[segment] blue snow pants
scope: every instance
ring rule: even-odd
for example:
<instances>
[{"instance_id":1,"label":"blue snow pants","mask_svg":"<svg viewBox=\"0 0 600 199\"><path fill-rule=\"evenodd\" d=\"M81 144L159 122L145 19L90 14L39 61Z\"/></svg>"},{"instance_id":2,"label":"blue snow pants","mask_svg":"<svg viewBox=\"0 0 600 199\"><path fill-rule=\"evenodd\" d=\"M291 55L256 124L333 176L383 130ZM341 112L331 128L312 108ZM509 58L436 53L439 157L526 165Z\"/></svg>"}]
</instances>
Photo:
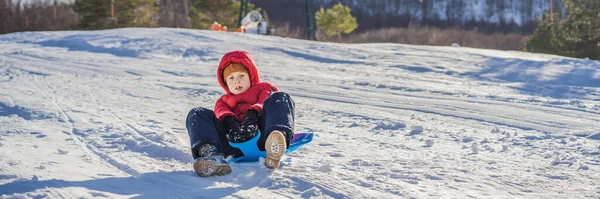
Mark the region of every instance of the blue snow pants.
<instances>
[{"instance_id":1,"label":"blue snow pants","mask_svg":"<svg viewBox=\"0 0 600 199\"><path fill-rule=\"evenodd\" d=\"M226 138L224 129L221 121L217 119L213 111L202 107L192 108L187 117L186 126L190 139L192 155L194 159L199 157L198 148L205 143L213 144L226 158L228 156L239 157L244 154L238 149L230 146ZM287 93L281 92L276 92L271 95L264 101L262 114L260 112L259 129L261 132L261 136L258 141L257 146L259 150L264 151L264 147L266 139L271 132L275 130L279 130L285 134L288 147L294 135L294 121L295 115L294 110L295 104Z\"/></svg>"}]
</instances>

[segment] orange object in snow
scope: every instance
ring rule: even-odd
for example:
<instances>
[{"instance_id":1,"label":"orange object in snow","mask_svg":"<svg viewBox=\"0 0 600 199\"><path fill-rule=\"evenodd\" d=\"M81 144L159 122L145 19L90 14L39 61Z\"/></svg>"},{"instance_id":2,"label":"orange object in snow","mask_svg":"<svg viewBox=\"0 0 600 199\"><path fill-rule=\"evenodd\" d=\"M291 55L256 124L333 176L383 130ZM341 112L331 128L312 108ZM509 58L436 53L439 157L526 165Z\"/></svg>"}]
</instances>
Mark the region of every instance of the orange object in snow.
<instances>
[{"instance_id":1,"label":"orange object in snow","mask_svg":"<svg viewBox=\"0 0 600 199\"><path fill-rule=\"evenodd\" d=\"M211 30L216 31L221 31L221 25L216 22L215 21L212 25Z\"/></svg>"},{"instance_id":2,"label":"orange object in snow","mask_svg":"<svg viewBox=\"0 0 600 199\"><path fill-rule=\"evenodd\" d=\"M238 28L237 28L233 31L236 32L243 33L244 31L244 27L243 26Z\"/></svg>"},{"instance_id":3,"label":"orange object in snow","mask_svg":"<svg viewBox=\"0 0 600 199\"><path fill-rule=\"evenodd\" d=\"M211 30L216 31L222 31L227 32L228 30L227 26L223 26L217 22L215 20L212 25ZM235 29L234 32L243 32L243 25L242 27Z\"/></svg>"}]
</instances>

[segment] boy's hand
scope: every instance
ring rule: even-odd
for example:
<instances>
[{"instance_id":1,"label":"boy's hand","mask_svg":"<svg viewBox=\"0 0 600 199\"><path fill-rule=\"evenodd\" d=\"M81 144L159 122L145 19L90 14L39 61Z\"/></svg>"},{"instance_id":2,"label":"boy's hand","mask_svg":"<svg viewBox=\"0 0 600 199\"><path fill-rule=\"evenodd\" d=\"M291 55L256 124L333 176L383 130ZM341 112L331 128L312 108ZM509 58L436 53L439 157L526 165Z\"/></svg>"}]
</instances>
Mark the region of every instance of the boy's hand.
<instances>
[{"instance_id":1,"label":"boy's hand","mask_svg":"<svg viewBox=\"0 0 600 199\"><path fill-rule=\"evenodd\" d=\"M248 140L252 138L257 135L259 128L259 123L258 125L259 119L259 115L257 111L253 110L249 110L245 115L241 125L241 131L242 135L245 135L248 139Z\"/></svg>"},{"instance_id":2,"label":"boy's hand","mask_svg":"<svg viewBox=\"0 0 600 199\"><path fill-rule=\"evenodd\" d=\"M223 124L223 128L225 132L227 140L231 142L242 142L244 141L239 141L239 139L241 131L239 122L236 121L235 117L231 116L228 116L224 119Z\"/></svg>"},{"instance_id":3,"label":"boy's hand","mask_svg":"<svg viewBox=\"0 0 600 199\"><path fill-rule=\"evenodd\" d=\"M248 110L244 117L243 123L249 122L252 123L258 123L259 117L259 113L257 111L253 110Z\"/></svg>"}]
</instances>

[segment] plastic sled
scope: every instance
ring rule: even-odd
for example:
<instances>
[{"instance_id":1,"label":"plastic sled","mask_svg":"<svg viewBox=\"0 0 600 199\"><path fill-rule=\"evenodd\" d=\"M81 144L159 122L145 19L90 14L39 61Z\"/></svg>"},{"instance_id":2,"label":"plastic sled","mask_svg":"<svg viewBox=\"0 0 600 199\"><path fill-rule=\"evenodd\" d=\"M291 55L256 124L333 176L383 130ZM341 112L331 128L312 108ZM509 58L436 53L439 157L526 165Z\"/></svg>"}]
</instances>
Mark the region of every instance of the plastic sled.
<instances>
[{"instance_id":1,"label":"plastic sled","mask_svg":"<svg viewBox=\"0 0 600 199\"><path fill-rule=\"evenodd\" d=\"M240 149L243 153L245 155L240 157L229 159L228 162L254 162L258 161L261 157L264 158L266 157L266 151L259 151L258 146L257 148L257 143L261 135L261 131L258 131L258 134L253 138L245 142L239 143L235 143L229 142L230 146ZM285 153L286 154L290 153L295 151L302 146L312 141L314 134L313 132L304 132L302 133L296 133L289 146Z\"/></svg>"}]
</instances>

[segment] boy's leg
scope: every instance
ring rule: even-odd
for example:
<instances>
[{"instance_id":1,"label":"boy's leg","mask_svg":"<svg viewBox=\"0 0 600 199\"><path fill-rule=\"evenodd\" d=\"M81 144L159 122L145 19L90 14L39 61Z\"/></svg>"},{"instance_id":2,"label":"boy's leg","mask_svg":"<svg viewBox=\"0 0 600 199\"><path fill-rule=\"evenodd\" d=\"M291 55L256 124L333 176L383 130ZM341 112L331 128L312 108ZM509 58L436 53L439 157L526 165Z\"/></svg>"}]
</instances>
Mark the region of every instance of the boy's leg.
<instances>
[{"instance_id":1,"label":"boy's leg","mask_svg":"<svg viewBox=\"0 0 600 199\"><path fill-rule=\"evenodd\" d=\"M293 131L294 125L294 103L287 93L279 92L273 94L265 100L263 107L263 113L261 116L261 120L262 132L264 132L258 142L259 149L263 149L267 152L264 164L267 168L274 169L278 168L281 160L294 135Z\"/></svg>"},{"instance_id":2,"label":"boy's leg","mask_svg":"<svg viewBox=\"0 0 600 199\"><path fill-rule=\"evenodd\" d=\"M199 157L198 150L201 145L206 143L214 145L218 150L221 153L225 156L232 156L236 157L241 155L241 150L231 147L223 133L222 126L221 122L217 119L213 111L209 109L199 107L191 110L187 117L186 125L190 138L192 154L195 159Z\"/></svg>"},{"instance_id":3,"label":"boy's leg","mask_svg":"<svg viewBox=\"0 0 600 199\"><path fill-rule=\"evenodd\" d=\"M287 93L283 92L275 92L265 100L263 106L263 110L260 117L260 123L259 128L261 131L261 137L258 142L259 150L264 151L265 142L270 133L276 130L283 133L286 141L286 149L289 145L294 136L294 127L295 111L294 113L295 104L291 98Z\"/></svg>"},{"instance_id":4,"label":"boy's leg","mask_svg":"<svg viewBox=\"0 0 600 199\"><path fill-rule=\"evenodd\" d=\"M227 163L225 159L226 155L232 155L235 151L230 148L232 148L226 141L222 133L221 123L216 118L212 110L198 107L191 110L187 116L186 125L190 138L192 155L195 159L194 170L199 176L204 177L227 174L231 172L231 168Z\"/></svg>"}]
</instances>

